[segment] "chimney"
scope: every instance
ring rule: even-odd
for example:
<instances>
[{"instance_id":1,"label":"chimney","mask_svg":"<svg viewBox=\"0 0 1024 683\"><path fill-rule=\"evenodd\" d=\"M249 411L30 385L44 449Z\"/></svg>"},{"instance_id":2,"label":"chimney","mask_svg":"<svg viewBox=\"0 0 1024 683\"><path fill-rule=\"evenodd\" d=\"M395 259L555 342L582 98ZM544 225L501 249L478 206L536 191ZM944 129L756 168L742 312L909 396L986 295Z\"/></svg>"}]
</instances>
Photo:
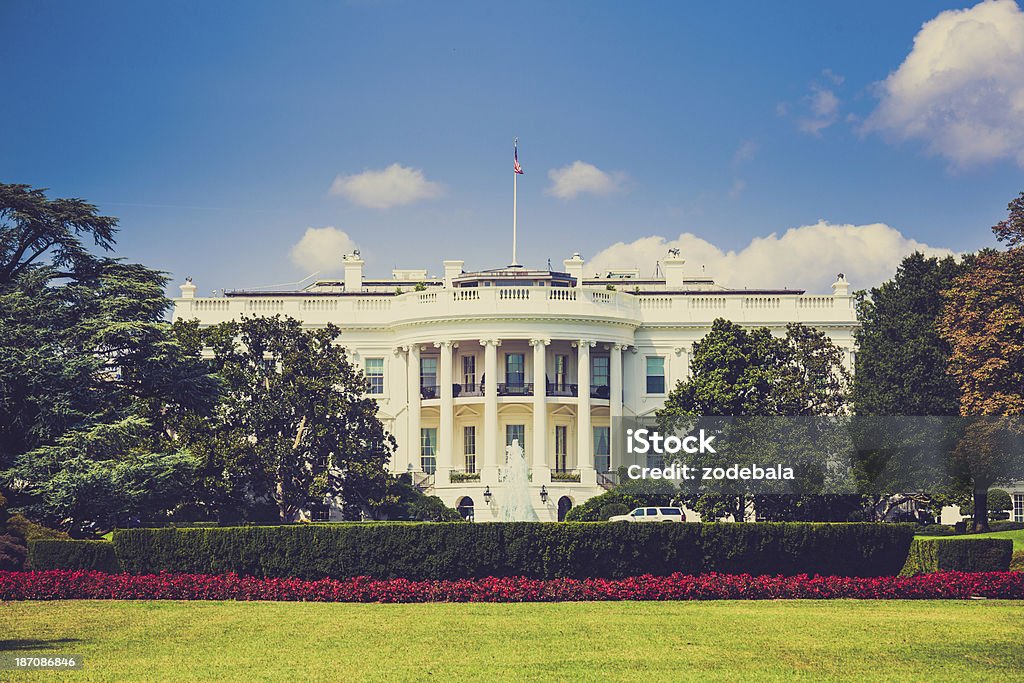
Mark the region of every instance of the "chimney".
<instances>
[{"instance_id":1,"label":"chimney","mask_svg":"<svg viewBox=\"0 0 1024 683\"><path fill-rule=\"evenodd\" d=\"M585 261L580 254L577 252L572 255L572 257L563 261L565 272L576 278L576 286L582 286L583 270Z\"/></svg>"},{"instance_id":2,"label":"chimney","mask_svg":"<svg viewBox=\"0 0 1024 683\"><path fill-rule=\"evenodd\" d=\"M831 285L833 292L833 296L838 297L845 297L849 296L849 284L845 277L844 273L839 273L837 277L837 281Z\"/></svg>"},{"instance_id":3,"label":"chimney","mask_svg":"<svg viewBox=\"0 0 1024 683\"><path fill-rule=\"evenodd\" d=\"M444 285L447 289L451 287L453 279L459 277L463 272L464 260L443 260L444 270Z\"/></svg>"},{"instance_id":4,"label":"chimney","mask_svg":"<svg viewBox=\"0 0 1024 683\"><path fill-rule=\"evenodd\" d=\"M190 299L195 298L195 293L197 288L193 283L191 277L186 277L185 283L180 286L181 294L181 298L186 299Z\"/></svg>"},{"instance_id":5,"label":"chimney","mask_svg":"<svg viewBox=\"0 0 1024 683\"><path fill-rule=\"evenodd\" d=\"M661 263L661 267L665 280L666 286L670 288L675 287L682 287L684 283L683 267L686 261L679 256L679 252L677 249L669 250L669 255L662 259Z\"/></svg>"},{"instance_id":6,"label":"chimney","mask_svg":"<svg viewBox=\"0 0 1024 683\"><path fill-rule=\"evenodd\" d=\"M362 292L362 270L365 262L360 258L360 252L357 249L350 254L343 255L344 275L344 288L346 293Z\"/></svg>"}]
</instances>

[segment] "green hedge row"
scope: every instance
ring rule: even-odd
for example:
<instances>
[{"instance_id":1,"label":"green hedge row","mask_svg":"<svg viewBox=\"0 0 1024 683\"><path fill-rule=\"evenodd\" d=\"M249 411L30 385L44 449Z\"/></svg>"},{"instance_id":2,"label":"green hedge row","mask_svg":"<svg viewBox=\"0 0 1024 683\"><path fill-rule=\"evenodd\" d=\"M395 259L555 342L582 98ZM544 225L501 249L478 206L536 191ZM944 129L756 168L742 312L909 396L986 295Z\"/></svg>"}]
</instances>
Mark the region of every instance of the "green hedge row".
<instances>
[{"instance_id":1,"label":"green hedge row","mask_svg":"<svg viewBox=\"0 0 1024 683\"><path fill-rule=\"evenodd\" d=\"M27 567L32 570L68 569L73 570L95 570L113 573L120 571L119 563L112 543L108 541L76 540L61 540L40 539L29 541L28 548Z\"/></svg>"},{"instance_id":2,"label":"green hedge row","mask_svg":"<svg viewBox=\"0 0 1024 683\"><path fill-rule=\"evenodd\" d=\"M1008 572L1013 551L1013 541L1005 539L958 537L960 538L935 538L931 539L915 538L911 544L901 575L911 575L941 571L992 572Z\"/></svg>"},{"instance_id":3,"label":"green hedge row","mask_svg":"<svg viewBox=\"0 0 1024 683\"><path fill-rule=\"evenodd\" d=\"M808 574L860 576L895 575L904 565L913 531L910 525L876 524L749 523L671 524L560 524L524 523L492 524L370 524L219 528L213 529L136 529L115 531L112 541L123 569L129 573L182 572L218 574L228 572L262 577L339 578L369 576L380 578L437 579L477 578L491 576L523 576L532 578L585 577L617 578L643 574L699 573Z\"/></svg>"}]
</instances>

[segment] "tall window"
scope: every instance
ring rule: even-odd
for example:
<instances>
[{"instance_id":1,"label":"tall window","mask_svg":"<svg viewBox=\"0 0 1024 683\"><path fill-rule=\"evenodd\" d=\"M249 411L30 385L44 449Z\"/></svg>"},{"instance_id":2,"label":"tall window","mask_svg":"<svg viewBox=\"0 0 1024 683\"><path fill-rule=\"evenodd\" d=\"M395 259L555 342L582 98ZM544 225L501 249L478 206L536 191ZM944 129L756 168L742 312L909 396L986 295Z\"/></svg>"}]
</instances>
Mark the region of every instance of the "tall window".
<instances>
[{"instance_id":1,"label":"tall window","mask_svg":"<svg viewBox=\"0 0 1024 683\"><path fill-rule=\"evenodd\" d=\"M476 473L476 461L475 426L464 426L463 435L465 462L465 470L469 473Z\"/></svg>"},{"instance_id":2,"label":"tall window","mask_svg":"<svg viewBox=\"0 0 1024 683\"><path fill-rule=\"evenodd\" d=\"M365 358L365 375L368 381L370 394L384 394L384 358Z\"/></svg>"},{"instance_id":3,"label":"tall window","mask_svg":"<svg viewBox=\"0 0 1024 683\"><path fill-rule=\"evenodd\" d=\"M462 361L463 384L465 389L468 391L475 389L476 382L475 369L475 356L463 356Z\"/></svg>"},{"instance_id":4,"label":"tall window","mask_svg":"<svg viewBox=\"0 0 1024 683\"><path fill-rule=\"evenodd\" d=\"M433 357L424 357L420 359L420 378L421 390L425 390L434 391L437 385L437 365L438 359Z\"/></svg>"},{"instance_id":5,"label":"tall window","mask_svg":"<svg viewBox=\"0 0 1024 683\"><path fill-rule=\"evenodd\" d=\"M1020 493L1015 493L1013 497L1013 520L1016 522L1024 522L1024 494Z\"/></svg>"},{"instance_id":6,"label":"tall window","mask_svg":"<svg viewBox=\"0 0 1024 683\"><path fill-rule=\"evenodd\" d=\"M648 356L646 359L646 394L664 394L666 385L665 380L665 359L661 356Z\"/></svg>"},{"instance_id":7,"label":"tall window","mask_svg":"<svg viewBox=\"0 0 1024 683\"><path fill-rule=\"evenodd\" d=\"M609 386L610 374L610 358L606 356L592 356L591 363L592 372L591 377L592 385L596 387L605 387Z\"/></svg>"},{"instance_id":8,"label":"tall window","mask_svg":"<svg viewBox=\"0 0 1024 683\"><path fill-rule=\"evenodd\" d=\"M505 358L506 384L513 386L523 386L525 379L525 356L521 353L506 353Z\"/></svg>"},{"instance_id":9,"label":"tall window","mask_svg":"<svg viewBox=\"0 0 1024 683\"><path fill-rule=\"evenodd\" d=\"M599 472L608 472L610 469L610 428L606 426L593 427L594 447L594 463L595 469Z\"/></svg>"},{"instance_id":10,"label":"tall window","mask_svg":"<svg viewBox=\"0 0 1024 683\"><path fill-rule=\"evenodd\" d=\"M558 389L563 389L568 382L568 356L564 354L555 354L555 384Z\"/></svg>"},{"instance_id":11,"label":"tall window","mask_svg":"<svg viewBox=\"0 0 1024 683\"><path fill-rule=\"evenodd\" d=\"M437 428L421 428L421 470L426 473L433 474L436 470Z\"/></svg>"},{"instance_id":12,"label":"tall window","mask_svg":"<svg viewBox=\"0 0 1024 683\"><path fill-rule=\"evenodd\" d=\"M558 424L555 428L555 469L559 472L565 472L567 469L567 426Z\"/></svg>"},{"instance_id":13,"label":"tall window","mask_svg":"<svg viewBox=\"0 0 1024 683\"><path fill-rule=\"evenodd\" d=\"M508 446L512 445L514 439L518 439L520 445L525 452L526 448L525 439L525 425L521 424L508 424L506 427L506 445Z\"/></svg>"}]
</instances>

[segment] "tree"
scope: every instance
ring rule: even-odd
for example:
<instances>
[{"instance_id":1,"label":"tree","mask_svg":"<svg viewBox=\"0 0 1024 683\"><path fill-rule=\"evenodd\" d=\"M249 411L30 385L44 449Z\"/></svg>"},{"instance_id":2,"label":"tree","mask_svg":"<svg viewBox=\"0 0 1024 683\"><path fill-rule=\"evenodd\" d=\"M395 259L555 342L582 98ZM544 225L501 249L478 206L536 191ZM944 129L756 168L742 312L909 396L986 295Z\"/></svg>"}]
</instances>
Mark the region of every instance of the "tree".
<instances>
[{"instance_id":1,"label":"tree","mask_svg":"<svg viewBox=\"0 0 1024 683\"><path fill-rule=\"evenodd\" d=\"M335 496L343 499L346 518L356 518L392 501L394 482L384 469L395 444L377 417L378 403L365 395L366 382L360 371L349 362L345 348L336 343L341 331L333 325L320 329L303 329L299 321L278 316L243 318L200 331L195 322L176 324L180 341L193 349L202 344L212 351L211 366L223 383L223 393L211 419L188 414L176 424L182 444L201 457L205 499L222 519L232 511L250 509L262 502L273 502L281 521L294 521L302 510Z\"/></svg>"},{"instance_id":2,"label":"tree","mask_svg":"<svg viewBox=\"0 0 1024 683\"><path fill-rule=\"evenodd\" d=\"M942 293L964 269L950 257L939 259L916 252L904 258L892 279L866 293L858 293L857 304L860 327L854 332L858 350L852 388L852 400L858 416L954 416L959 414L959 387L947 371L951 351L949 343L939 335L936 325L944 306Z\"/></svg>"},{"instance_id":3,"label":"tree","mask_svg":"<svg viewBox=\"0 0 1024 683\"><path fill-rule=\"evenodd\" d=\"M961 476L972 481L974 496L974 530L988 530L987 497L991 484L1023 475L1019 454L1004 449L1013 447L1015 433L1019 433L1019 420L978 420L976 416L1002 416L1018 418L1024 413L1024 245L1024 197L1023 193L1008 205L1009 217L992 228L998 240L1011 247L1006 251L987 250L978 254L971 266L957 277L944 294L945 305L937 330L951 348L949 372L960 389L959 413L973 420L967 427L964 442L954 455L954 466Z\"/></svg>"},{"instance_id":4,"label":"tree","mask_svg":"<svg viewBox=\"0 0 1024 683\"><path fill-rule=\"evenodd\" d=\"M166 418L181 412L209 410L218 386L197 356L188 353L175 341L165 316L170 304L164 293L166 275L139 265L92 254L81 238L88 237L103 250L113 249L117 220L98 215L95 207L80 200L47 199L44 192L21 185L0 185L0 476L13 503L36 518L82 535L127 515L158 515L162 510L137 508L138 501L166 501L157 491L165 480L177 478L188 456L179 452L166 428ZM135 503L129 504L117 496L98 497L94 485L103 480L133 486ZM127 437L110 440L119 431Z\"/></svg>"},{"instance_id":5,"label":"tree","mask_svg":"<svg viewBox=\"0 0 1024 683\"><path fill-rule=\"evenodd\" d=\"M823 462L815 442L825 437L814 420L782 424L777 420L754 420L758 417L835 415L844 409L849 375L842 363L842 352L822 332L797 324L789 324L784 338L776 338L767 328L746 329L725 319L716 319L708 334L694 346L690 378L679 383L667 398L663 408L656 413L659 428L664 434L691 428L696 418L712 416L744 417L749 419L725 424L727 451L705 455L689 463L701 466L763 464L768 445L784 443L791 448L788 455L809 465L801 474L806 478L818 477L824 482L824 474L811 472L815 467L820 470ZM714 518L730 515L737 521L745 520L753 488L741 482L732 482L723 488L691 490L686 497L687 504L705 517ZM794 445L805 453L792 452ZM785 439L776 438L781 429Z\"/></svg>"}]
</instances>

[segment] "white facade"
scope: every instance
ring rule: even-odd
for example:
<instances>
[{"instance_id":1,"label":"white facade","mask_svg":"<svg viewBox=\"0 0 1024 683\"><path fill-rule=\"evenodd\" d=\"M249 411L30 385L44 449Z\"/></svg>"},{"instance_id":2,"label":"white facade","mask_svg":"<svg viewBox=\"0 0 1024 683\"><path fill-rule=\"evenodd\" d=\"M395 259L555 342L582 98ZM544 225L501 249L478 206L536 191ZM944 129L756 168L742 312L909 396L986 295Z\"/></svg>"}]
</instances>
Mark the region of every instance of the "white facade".
<instances>
[{"instance_id":1,"label":"white facade","mask_svg":"<svg viewBox=\"0 0 1024 683\"><path fill-rule=\"evenodd\" d=\"M429 278L425 270L396 270L390 279L365 278L358 253L344 257L344 279L318 282L300 291L228 292L223 297L197 298L195 285L187 281L174 307L174 319L197 319L206 326L247 315L286 315L314 328L331 322L342 329L341 341L368 377L386 429L394 435L399 445L390 467L396 473L411 472L419 485L452 507L461 507L479 521L495 520L502 492L499 475L508 441L518 437L530 466L531 495L540 520L558 520L567 510L613 485L617 461L609 452L614 418L652 416L678 381L687 377L693 345L705 335L716 318L723 317L748 327L767 327L780 334L791 321L821 329L846 352L846 362L852 369L856 316L849 286L841 274L829 295L811 295L792 290L729 290L706 278L685 278L683 260L673 255L660 260L661 277L643 279L633 270L585 278L583 259L577 254L564 262L564 272L534 271L518 267L464 274L462 261L444 261L444 277Z\"/></svg>"}]
</instances>

